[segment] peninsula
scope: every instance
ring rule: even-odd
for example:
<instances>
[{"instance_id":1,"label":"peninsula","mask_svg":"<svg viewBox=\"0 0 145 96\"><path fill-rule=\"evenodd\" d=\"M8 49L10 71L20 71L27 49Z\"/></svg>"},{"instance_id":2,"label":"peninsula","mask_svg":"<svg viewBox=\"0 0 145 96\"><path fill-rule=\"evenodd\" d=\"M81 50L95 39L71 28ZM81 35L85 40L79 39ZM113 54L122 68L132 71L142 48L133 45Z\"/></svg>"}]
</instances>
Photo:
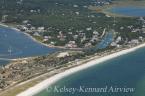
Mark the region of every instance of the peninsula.
<instances>
[{"instance_id":1,"label":"peninsula","mask_svg":"<svg viewBox=\"0 0 145 96\"><path fill-rule=\"evenodd\" d=\"M0 8L0 22L1 20L0 26L10 28L18 32L22 32L34 41L49 48L58 48L59 50L49 54L42 56L38 56L22 58L17 58L9 64L0 67L0 96L31 96L36 94L47 87L61 79L69 75L85 69L103 62L134 51L143 47L145 47L145 16L130 16L111 13L109 9L119 5L122 6L127 6L131 4L136 7L135 4L138 6L144 6L144 1L128 0L130 1L112 0L74 0L16 0L11 1L5 0L1 0L0 3L1 7ZM3 59L10 60L5 58Z\"/></svg>"}]
</instances>

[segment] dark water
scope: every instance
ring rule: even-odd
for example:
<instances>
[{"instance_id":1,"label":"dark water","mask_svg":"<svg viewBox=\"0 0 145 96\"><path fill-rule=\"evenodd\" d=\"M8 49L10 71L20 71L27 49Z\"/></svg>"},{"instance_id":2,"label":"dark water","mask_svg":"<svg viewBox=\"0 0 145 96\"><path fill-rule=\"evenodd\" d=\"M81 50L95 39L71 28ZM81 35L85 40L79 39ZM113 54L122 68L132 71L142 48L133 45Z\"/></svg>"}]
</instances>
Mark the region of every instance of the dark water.
<instances>
[{"instance_id":1,"label":"dark water","mask_svg":"<svg viewBox=\"0 0 145 96\"><path fill-rule=\"evenodd\" d=\"M131 6L127 7L114 7L107 11L111 11L113 13L122 15L131 16L140 17L141 16L145 16L145 7L140 7Z\"/></svg>"},{"instance_id":2,"label":"dark water","mask_svg":"<svg viewBox=\"0 0 145 96\"><path fill-rule=\"evenodd\" d=\"M0 60L0 66L3 65L7 64L11 61L7 60Z\"/></svg>"},{"instance_id":3,"label":"dark water","mask_svg":"<svg viewBox=\"0 0 145 96\"><path fill-rule=\"evenodd\" d=\"M49 48L38 43L37 43L27 36L20 32L18 32L14 30L8 28L0 27L0 58L9 58L11 59L16 58L27 57L32 56L43 55L56 51L56 49L50 48ZM0 59L0 64L6 63L9 61L7 61Z\"/></svg>"},{"instance_id":4,"label":"dark water","mask_svg":"<svg viewBox=\"0 0 145 96\"><path fill-rule=\"evenodd\" d=\"M35 96L145 96L145 48L141 48L143 49L140 49L135 52L130 53L116 58L105 62L87 69L74 74L67 77L63 79L51 86L51 89L50 87L48 92L48 90L44 90ZM78 88L81 86L83 86L91 88L91 87L96 88L108 87L109 89L112 85L113 88L135 88L135 90L130 92L113 92L115 91L107 92L92 92L94 93L86 92L76 92L73 94L70 92L56 92L55 87L59 89L59 88L63 88L64 86L68 88ZM55 89L55 93L54 91Z\"/></svg>"}]
</instances>

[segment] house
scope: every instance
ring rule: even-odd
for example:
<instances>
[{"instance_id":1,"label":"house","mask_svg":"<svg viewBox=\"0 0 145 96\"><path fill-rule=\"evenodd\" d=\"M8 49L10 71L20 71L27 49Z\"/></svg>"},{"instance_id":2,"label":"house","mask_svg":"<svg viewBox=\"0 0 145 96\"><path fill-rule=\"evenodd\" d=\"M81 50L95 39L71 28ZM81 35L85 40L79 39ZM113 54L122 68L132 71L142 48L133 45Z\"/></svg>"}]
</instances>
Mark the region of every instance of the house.
<instances>
[{"instance_id":1,"label":"house","mask_svg":"<svg viewBox=\"0 0 145 96\"><path fill-rule=\"evenodd\" d=\"M142 28L143 33L145 33L145 28Z\"/></svg>"},{"instance_id":2,"label":"house","mask_svg":"<svg viewBox=\"0 0 145 96\"><path fill-rule=\"evenodd\" d=\"M115 42L118 43L122 40L121 36L118 36Z\"/></svg>"},{"instance_id":3,"label":"house","mask_svg":"<svg viewBox=\"0 0 145 96\"><path fill-rule=\"evenodd\" d=\"M91 47L92 45L90 42L88 43L87 44L86 42L85 47Z\"/></svg>"},{"instance_id":4,"label":"house","mask_svg":"<svg viewBox=\"0 0 145 96\"><path fill-rule=\"evenodd\" d=\"M45 31L45 27L38 27L37 30L39 32L44 32Z\"/></svg>"},{"instance_id":5,"label":"house","mask_svg":"<svg viewBox=\"0 0 145 96\"><path fill-rule=\"evenodd\" d=\"M141 30L139 29L134 29L130 32L133 32L135 33Z\"/></svg>"},{"instance_id":6,"label":"house","mask_svg":"<svg viewBox=\"0 0 145 96\"><path fill-rule=\"evenodd\" d=\"M94 35L91 40L91 42L99 41L98 35Z\"/></svg>"},{"instance_id":7,"label":"house","mask_svg":"<svg viewBox=\"0 0 145 96\"><path fill-rule=\"evenodd\" d=\"M92 30L92 28L90 27L85 29L88 31Z\"/></svg>"},{"instance_id":8,"label":"house","mask_svg":"<svg viewBox=\"0 0 145 96\"><path fill-rule=\"evenodd\" d=\"M24 31L28 31L28 28L25 26L21 26L21 29L19 30Z\"/></svg>"},{"instance_id":9,"label":"house","mask_svg":"<svg viewBox=\"0 0 145 96\"><path fill-rule=\"evenodd\" d=\"M81 13L79 12L75 12L76 15L79 15Z\"/></svg>"},{"instance_id":10,"label":"house","mask_svg":"<svg viewBox=\"0 0 145 96\"><path fill-rule=\"evenodd\" d=\"M32 35L35 36L39 36L41 35L37 32L36 32Z\"/></svg>"},{"instance_id":11,"label":"house","mask_svg":"<svg viewBox=\"0 0 145 96\"><path fill-rule=\"evenodd\" d=\"M76 7L80 7L77 5L73 5L73 7L78 8Z\"/></svg>"},{"instance_id":12,"label":"house","mask_svg":"<svg viewBox=\"0 0 145 96\"><path fill-rule=\"evenodd\" d=\"M44 42L48 41L49 40L44 38L43 41Z\"/></svg>"},{"instance_id":13,"label":"house","mask_svg":"<svg viewBox=\"0 0 145 96\"><path fill-rule=\"evenodd\" d=\"M122 30L125 28L123 26L119 28Z\"/></svg>"},{"instance_id":14,"label":"house","mask_svg":"<svg viewBox=\"0 0 145 96\"><path fill-rule=\"evenodd\" d=\"M94 35L99 35L99 34L95 29L93 32Z\"/></svg>"},{"instance_id":15,"label":"house","mask_svg":"<svg viewBox=\"0 0 145 96\"><path fill-rule=\"evenodd\" d=\"M2 18L1 22L3 22L3 23L7 21L8 17L8 15L3 15Z\"/></svg>"},{"instance_id":16,"label":"house","mask_svg":"<svg viewBox=\"0 0 145 96\"><path fill-rule=\"evenodd\" d=\"M143 41L143 37L141 36L139 36L139 41Z\"/></svg>"},{"instance_id":17,"label":"house","mask_svg":"<svg viewBox=\"0 0 145 96\"><path fill-rule=\"evenodd\" d=\"M50 43L51 45L55 45L56 42L51 41Z\"/></svg>"},{"instance_id":18,"label":"house","mask_svg":"<svg viewBox=\"0 0 145 96\"><path fill-rule=\"evenodd\" d=\"M35 31L37 29L35 27L31 27L30 29L31 31Z\"/></svg>"},{"instance_id":19,"label":"house","mask_svg":"<svg viewBox=\"0 0 145 96\"><path fill-rule=\"evenodd\" d=\"M106 18L107 16L108 18L112 16L106 14Z\"/></svg>"},{"instance_id":20,"label":"house","mask_svg":"<svg viewBox=\"0 0 145 96\"><path fill-rule=\"evenodd\" d=\"M134 39L129 42L131 44L138 44L139 42L139 40L138 39Z\"/></svg>"},{"instance_id":21,"label":"house","mask_svg":"<svg viewBox=\"0 0 145 96\"><path fill-rule=\"evenodd\" d=\"M44 42L48 41L49 37L48 36L44 36L43 42L44 40Z\"/></svg>"},{"instance_id":22,"label":"house","mask_svg":"<svg viewBox=\"0 0 145 96\"><path fill-rule=\"evenodd\" d=\"M76 40L78 37L78 35L73 35L74 40Z\"/></svg>"},{"instance_id":23,"label":"house","mask_svg":"<svg viewBox=\"0 0 145 96\"><path fill-rule=\"evenodd\" d=\"M117 45L117 43L116 42L112 42L111 45L111 46L116 47Z\"/></svg>"},{"instance_id":24,"label":"house","mask_svg":"<svg viewBox=\"0 0 145 96\"><path fill-rule=\"evenodd\" d=\"M25 24L29 23L29 20L26 20L22 21L23 24Z\"/></svg>"},{"instance_id":25,"label":"house","mask_svg":"<svg viewBox=\"0 0 145 96\"><path fill-rule=\"evenodd\" d=\"M76 48L77 46L75 41L69 41L69 43L65 45L65 47L70 48Z\"/></svg>"},{"instance_id":26,"label":"house","mask_svg":"<svg viewBox=\"0 0 145 96\"><path fill-rule=\"evenodd\" d=\"M117 47L118 48L121 46L115 42L112 42L110 45L113 47Z\"/></svg>"}]
</instances>

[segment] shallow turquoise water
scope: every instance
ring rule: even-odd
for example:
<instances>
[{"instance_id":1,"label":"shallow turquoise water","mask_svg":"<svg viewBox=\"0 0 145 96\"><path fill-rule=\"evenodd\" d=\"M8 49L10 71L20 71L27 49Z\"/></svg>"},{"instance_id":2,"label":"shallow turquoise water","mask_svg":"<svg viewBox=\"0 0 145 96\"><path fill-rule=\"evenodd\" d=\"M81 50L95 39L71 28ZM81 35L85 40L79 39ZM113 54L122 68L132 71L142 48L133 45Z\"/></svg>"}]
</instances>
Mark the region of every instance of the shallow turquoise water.
<instances>
[{"instance_id":1,"label":"shallow turquoise water","mask_svg":"<svg viewBox=\"0 0 145 96\"><path fill-rule=\"evenodd\" d=\"M34 96L145 96L145 53L145 48L141 48L143 49L140 49L135 52L130 53L116 58L105 62L87 69L74 74L67 77L59 81L51 86L52 87L47 89L49 89L49 91L46 89ZM106 85L109 89L112 85L113 88L133 88L134 90L135 91L129 92L106 92L92 92L94 93L86 92L88 93L80 92L76 92L73 94L70 92L56 92L55 87L59 88L63 88L64 86L68 88L79 88L80 86L84 86L89 88L93 87L94 88L99 88L106 87Z\"/></svg>"},{"instance_id":2,"label":"shallow turquoise water","mask_svg":"<svg viewBox=\"0 0 145 96\"><path fill-rule=\"evenodd\" d=\"M127 7L114 7L108 10L109 11L113 13L122 15L131 16L140 17L141 16L145 16L145 7L137 7L133 6L129 6Z\"/></svg>"}]
</instances>

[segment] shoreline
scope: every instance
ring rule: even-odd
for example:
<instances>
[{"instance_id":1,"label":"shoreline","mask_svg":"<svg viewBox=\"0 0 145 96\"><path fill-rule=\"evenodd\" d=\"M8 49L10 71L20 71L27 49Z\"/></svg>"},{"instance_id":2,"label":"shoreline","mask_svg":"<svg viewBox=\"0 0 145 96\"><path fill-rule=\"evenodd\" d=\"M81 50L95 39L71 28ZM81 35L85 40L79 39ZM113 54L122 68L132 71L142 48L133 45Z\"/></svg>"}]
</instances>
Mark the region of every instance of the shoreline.
<instances>
[{"instance_id":1,"label":"shoreline","mask_svg":"<svg viewBox=\"0 0 145 96\"><path fill-rule=\"evenodd\" d=\"M102 13L109 17L124 17L128 18L128 17L132 18L136 16L129 16L120 14L114 13L110 11L107 10L111 10L114 6L115 8L115 5L112 6L107 6L99 8L95 6L90 6L89 10L90 9L91 10ZM100 11L98 11L98 10L99 10Z\"/></svg>"},{"instance_id":2,"label":"shoreline","mask_svg":"<svg viewBox=\"0 0 145 96\"><path fill-rule=\"evenodd\" d=\"M35 42L37 43L41 43L39 42L33 38L33 37L26 33L22 32L16 28L12 26L9 26L5 24L0 22L0 26L4 27L9 28L18 32L20 32L25 35L26 35ZM7 60L12 61L23 60L24 59L25 60L30 58L37 57L35 56L31 57L27 57L17 58L12 59L14 58L10 59L12 58L0 58L0 60ZM43 45L47 47L49 46ZM43 44L43 43L42 42L42 44Z\"/></svg>"},{"instance_id":3,"label":"shoreline","mask_svg":"<svg viewBox=\"0 0 145 96\"><path fill-rule=\"evenodd\" d=\"M108 60L124 55L135 51L143 47L145 47L145 43L142 44L138 45L135 47L127 49L125 49L121 51L115 53L109 54L111 55L104 56L100 58L96 59L94 59L84 64L80 65L79 65L76 67L71 68L64 71L53 76L52 76L36 85L28 89L23 92L22 92L15 96L32 96L38 93L47 88L58 81L66 77L75 73L91 67L99 64Z\"/></svg>"},{"instance_id":4,"label":"shoreline","mask_svg":"<svg viewBox=\"0 0 145 96\"><path fill-rule=\"evenodd\" d=\"M52 48L64 49L69 50L82 50L84 48L67 48L63 46L54 46L47 44L44 43L36 39L32 36L24 31L24 32L21 31L15 27L10 25L10 26L4 23L0 22L0 26L2 26L8 28L9 28L18 32L20 32L27 36L34 41L35 41L35 42L47 47Z\"/></svg>"},{"instance_id":5,"label":"shoreline","mask_svg":"<svg viewBox=\"0 0 145 96\"><path fill-rule=\"evenodd\" d=\"M48 45L41 42L37 40L27 33L26 32L22 32L18 29L13 26L9 26L5 24L0 22L0 26L2 26L8 28L9 28L18 32L20 32L32 39L34 41L38 43L44 45L42 46L50 47Z\"/></svg>"},{"instance_id":6,"label":"shoreline","mask_svg":"<svg viewBox=\"0 0 145 96\"><path fill-rule=\"evenodd\" d=\"M117 6L114 6L110 7L102 9L102 13L103 13L110 16L115 17L113 16L117 17L121 17L132 18L145 17L145 16L135 16L127 15L119 13L117 13L113 12L112 8L114 7L115 8ZM112 11L111 12L111 10L112 10Z\"/></svg>"},{"instance_id":7,"label":"shoreline","mask_svg":"<svg viewBox=\"0 0 145 96\"><path fill-rule=\"evenodd\" d=\"M10 26L1 22L0 21L0 26L14 30L17 32L19 32L25 35L29 38L33 40L35 42L42 45L43 46L50 48L55 48L55 47L51 47L46 44L43 43L37 40L29 34L25 32L23 32L13 26ZM36 56L28 56L28 57L14 58L0 58L0 60L13 61L27 60L28 59L38 57ZM58 47L56 47L56 48L57 48Z\"/></svg>"},{"instance_id":8,"label":"shoreline","mask_svg":"<svg viewBox=\"0 0 145 96\"><path fill-rule=\"evenodd\" d=\"M120 14L111 12L112 11L107 11L113 8L114 7L122 7L131 6L135 6L139 8L144 8L145 4L145 1L128 1L124 3L125 2L119 1L112 1L114 2L110 5L100 6L102 7L94 6L90 6L89 9L92 10L96 11L96 13L99 9L99 12L104 13L102 14L108 15L112 17L116 16L117 17L124 17L129 18L127 17L133 18L140 17L138 16L132 16Z\"/></svg>"}]
</instances>

